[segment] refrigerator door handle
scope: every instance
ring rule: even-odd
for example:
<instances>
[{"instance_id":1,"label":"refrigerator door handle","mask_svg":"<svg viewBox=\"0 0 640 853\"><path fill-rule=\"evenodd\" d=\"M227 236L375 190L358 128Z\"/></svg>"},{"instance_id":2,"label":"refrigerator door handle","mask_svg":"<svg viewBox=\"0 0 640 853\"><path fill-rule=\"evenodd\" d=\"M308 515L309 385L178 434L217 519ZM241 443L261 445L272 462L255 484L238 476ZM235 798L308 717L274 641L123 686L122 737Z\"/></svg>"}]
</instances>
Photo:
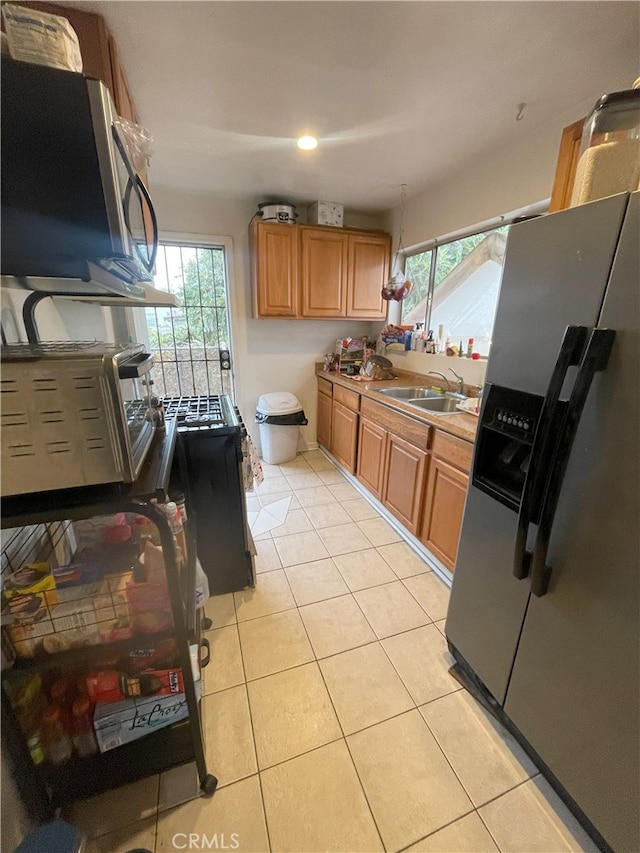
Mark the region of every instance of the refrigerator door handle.
<instances>
[{"instance_id":1,"label":"refrigerator door handle","mask_svg":"<svg viewBox=\"0 0 640 853\"><path fill-rule=\"evenodd\" d=\"M616 333L613 329L593 329L583 358L568 406L563 430L556 446L549 483L541 513L540 522L531 563L531 590L538 598L547 594L551 572L551 567L547 562L549 542L560 493L571 450L582 414L595 374L606 369Z\"/></svg>"},{"instance_id":2,"label":"refrigerator door handle","mask_svg":"<svg viewBox=\"0 0 640 853\"><path fill-rule=\"evenodd\" d=\"M545 397L531 451L530 462L523 490L518 518L514 551L513 574L518 580L528 577L532 554L525 549L529 524L538 518L537 509L540 505L548 477L548 471L542 463L548 456L551 444L556 433L560 394L569 367L578 365L583 354L589 329L583 326L567 326Z\"/></svg>"}]
</instances>

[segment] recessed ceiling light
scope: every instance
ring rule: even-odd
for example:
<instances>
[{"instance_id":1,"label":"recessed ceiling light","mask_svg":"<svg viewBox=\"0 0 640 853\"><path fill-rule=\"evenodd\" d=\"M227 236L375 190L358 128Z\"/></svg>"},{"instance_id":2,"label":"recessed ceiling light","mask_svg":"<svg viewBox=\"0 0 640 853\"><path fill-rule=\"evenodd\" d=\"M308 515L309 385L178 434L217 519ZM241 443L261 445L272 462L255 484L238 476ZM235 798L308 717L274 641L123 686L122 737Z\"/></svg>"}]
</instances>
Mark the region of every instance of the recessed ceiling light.
<instances>
[{"instance_id":1,"label":"recessed ceiling light","mask_svg":"<svg viewBox=\"0 0 640 853\"><path fill-rule=\"evenodd\" d=\"M300 149L305 150L312 150L316 148L318 144L318 142L316 138L307 135L300 137L297 141L297 145Z\"/></svg>"}]
</instances>

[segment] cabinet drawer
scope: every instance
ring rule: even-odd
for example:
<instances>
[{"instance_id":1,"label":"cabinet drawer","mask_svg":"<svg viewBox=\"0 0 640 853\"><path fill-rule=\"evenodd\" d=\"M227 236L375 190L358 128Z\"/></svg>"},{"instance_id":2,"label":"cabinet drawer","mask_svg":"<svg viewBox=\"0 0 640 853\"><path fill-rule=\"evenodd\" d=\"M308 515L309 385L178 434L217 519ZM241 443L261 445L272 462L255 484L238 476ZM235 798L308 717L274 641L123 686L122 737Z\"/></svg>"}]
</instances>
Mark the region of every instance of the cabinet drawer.
<instances>
[{"instance_id":1,"label":"cabinet drawer","mask_svg":"<svg viewBox=\"0 0 640 853\"><path fill-rule=\"evenodd\" d=\"M400 437L423 450L428 450L430 446L432 428L427 424L419 422L392 410L367 398L362 398L361 405L361 413L391 433Z\"/></svg>"},{"instance_id":2,"label":"cabinet drawer","mask_svg":"<svg viewBox=\"0 0 640 853\"><path fill-rule=\"evenodd\" d=\"M317 377L318 391L330 397L333 395L333 383L321 377Z\"/></svg>"},{"instance_id":3,"label":"cabinet drawer","mask_svg":"<svg viewBox=\"0 0 640 853\"><path fill-rule=\"evenodd\" d=\"M356 412L359 411L360 405L360 394L336 384L333 390L333 398L337 401Z\"/></svg>"},{"instance_id":4,"label":"cabinet drawer","mask_svg":"<svg viewBox=\"0 0 640 853\"><path fill-rule=\"evenodd\" d=\"M473 453L473 444L464 440L443 432L439 430L435 430L432 451L433 455L446 461L469 474Z\"/></svg>"}]
</instances>

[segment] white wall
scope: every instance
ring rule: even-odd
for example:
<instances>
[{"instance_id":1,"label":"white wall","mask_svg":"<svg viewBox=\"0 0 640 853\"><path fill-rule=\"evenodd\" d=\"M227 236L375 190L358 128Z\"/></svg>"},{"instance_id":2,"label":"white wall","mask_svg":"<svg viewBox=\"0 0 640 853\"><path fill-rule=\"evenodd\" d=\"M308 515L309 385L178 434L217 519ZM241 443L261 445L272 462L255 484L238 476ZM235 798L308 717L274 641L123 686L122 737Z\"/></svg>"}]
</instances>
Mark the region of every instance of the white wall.
<instances>
[{"instance_id":1,"label":"white wall","mask_svg":"<svg viewBox=\"0 0 640 853\"><path fill-rule=\"evenodd\" d=\"M41 341L79 340L88 341L114 341L114 334L110 310L98 305L63 299L47 298L38 304L35 310L35 321ZM2 321L8 342L27 340L22 317L22 306L30 291L11 287L11 278L3 275L1 298ZM64 289L64 281L60 280L61 289Z\"/></svg>"},{"instance_id":2,"label":"white wall","mask_svg":"<svg viewBox=\"0 0 640 853\"><path fill-rule=\"evenodd\" d=\"M255 441L259 447L259 429L252 423L258 398L262 394L275 391L289 391L299 398L310 424L300 430L299 449L316 444L316 400L315 363L322 360L322 353L333 351L336 339L348 335L355 336L372 333L372 324L363 322L260 319L253 319L252 314L248 230L250 221L257 208L257 202L181 193L152 186L152 193L162 234L166 238L174 234L190 234L232 238L233 246L229 264L230 313L236 401ZM344 224L354 227L382 227L379 218L347 213Z\"/></svg>"},{"instance_id":3,"label":"white wall","mask_svg":"<svg viewBox=\"0 0 640 853\"><path fill-rule=\"evenodd\" d=\"M533 105L524 111L523 120L513 122L511 133L490 150L476 152L472 159L459 164L453 173L443 174L438 182L427 189L416 193L408 186L403 225L403 246L408 249L550 198L552 190L562 129L589 113L602 93L628 89L637 73L637 56L618 59L609 79L601 81L600 89L562 115L545 116L543 105ZM431 369L447 373L450 365L471 384L477 384L483 377L487 362L412 353L388 354L395 366L425 372ZM400 222L399 210L393 210L386 219L385 226L394 236L394 247L398 242ZM397 315L393 322L400 322Z\"/></svg>"}]
</instances>

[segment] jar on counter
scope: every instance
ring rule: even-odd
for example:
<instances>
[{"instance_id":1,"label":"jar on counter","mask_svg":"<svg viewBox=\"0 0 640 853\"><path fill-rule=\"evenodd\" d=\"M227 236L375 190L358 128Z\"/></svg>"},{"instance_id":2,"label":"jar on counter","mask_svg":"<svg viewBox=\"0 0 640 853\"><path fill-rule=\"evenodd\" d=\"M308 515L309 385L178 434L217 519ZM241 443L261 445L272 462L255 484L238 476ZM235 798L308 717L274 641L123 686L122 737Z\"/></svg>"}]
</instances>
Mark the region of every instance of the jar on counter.
<instances>
[{"instance_id":1,"label":"jar on counter","mask_svg":"<svg viewBox=\"0 0 640 853\"><path fill-rule=\"evenodd\" d=\"M622 192L640 189L640 89L631 89L605 95L599 99L584 125L578 162L570 207Z\"/></svg>"}]
</instances>

